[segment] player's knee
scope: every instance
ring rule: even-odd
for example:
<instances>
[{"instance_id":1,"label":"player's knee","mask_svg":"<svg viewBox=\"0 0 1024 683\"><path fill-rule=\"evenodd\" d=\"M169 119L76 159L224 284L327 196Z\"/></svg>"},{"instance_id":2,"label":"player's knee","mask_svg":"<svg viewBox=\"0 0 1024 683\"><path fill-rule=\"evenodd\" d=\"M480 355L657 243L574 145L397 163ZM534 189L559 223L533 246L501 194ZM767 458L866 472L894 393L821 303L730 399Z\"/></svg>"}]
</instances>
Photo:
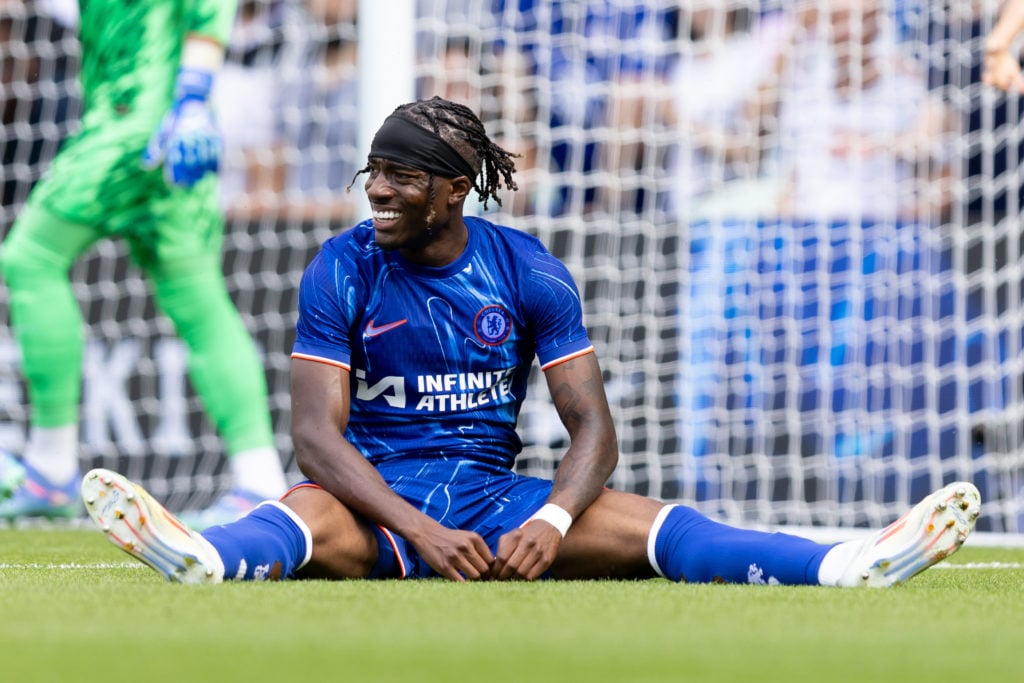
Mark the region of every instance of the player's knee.
<instances>
[{"instance_id":1,"label":"player's knee","mask_svg":"<svg viewBox=\"0 0 1024 683\"><path fill-rule=\"evenodd\" d=\"M208 332L223 335L236 314L221 280L213 274L199 271L177 277L153 279L157 302L161 310L172 320L179 334L188 339Z\"/></svg>"},{"instance_id":2,"label":"player's knee","mask_svg":"<svg viewBox=\"0 0 1024 683\"><path fill-rule=\"evenodd\" d=\"M302 573L308 577L343 578L362 578L368 576L376 563L378 552L378 543L370 527L331 494L318 487L293 488L281 501L294 511L306 524L310 532L312 544L311 559Z\"/></svg>"}]
</instances>

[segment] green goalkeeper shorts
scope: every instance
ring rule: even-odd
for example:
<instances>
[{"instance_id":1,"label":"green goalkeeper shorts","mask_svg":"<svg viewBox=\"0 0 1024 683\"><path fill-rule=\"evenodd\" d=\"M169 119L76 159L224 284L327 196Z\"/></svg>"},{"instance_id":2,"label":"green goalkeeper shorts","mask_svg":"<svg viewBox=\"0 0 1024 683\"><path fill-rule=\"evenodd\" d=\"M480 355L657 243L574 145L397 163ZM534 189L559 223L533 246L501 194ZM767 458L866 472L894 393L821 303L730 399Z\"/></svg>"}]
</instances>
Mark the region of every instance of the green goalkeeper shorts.
<instances>
[{"instance_id":1,"label":"green goalkeeper shorts","mask_svg":"<svg viewBox=\"0 0 1024 683\"><path fill-rule=\"evenodd\" d=\"M66 141L47 172L34 189L29 200L30 206L38 206L66 220L94 227L100 237L122 238L128 243L134 260L143 268L194 257L200 254L219 253L223 237L223 218L219 204L217 178L212 174L189 189L170 186L163 177L162 169L148 170L141 166L141 156L150 131L134 130L122 121L100 127L86 127Z\"/></svg>"}]
</instances>

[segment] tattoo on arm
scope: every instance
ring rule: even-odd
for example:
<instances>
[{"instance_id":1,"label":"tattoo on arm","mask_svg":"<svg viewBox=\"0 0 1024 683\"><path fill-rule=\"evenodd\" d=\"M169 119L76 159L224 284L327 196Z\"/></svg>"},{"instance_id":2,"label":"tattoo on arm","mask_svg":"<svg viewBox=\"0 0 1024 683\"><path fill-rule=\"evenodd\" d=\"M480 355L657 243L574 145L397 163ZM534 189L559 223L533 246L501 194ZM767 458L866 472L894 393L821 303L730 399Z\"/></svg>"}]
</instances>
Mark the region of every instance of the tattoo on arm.
<instances>
[{"instance_id":1,"label":"tattoo on arm","mask_svg":"<svg viewBox=\"0 0 1024 683\"><path fill-rule=\"evenodd\" d=\"M579 427L583 419L583 415L580 410L584 397L592 394L592 392L602 390L602 379L599 373L588 376L578 387L569 382L563 382L556 387L552 387L552 395L556 408L563 423L570 432ZM578 362L574 360L568 362L573 363Z\"/></svg>"},{"instance_id":2,"label":"tattoo on arm","mask_svg":"<svg viewBox=\"0 0 1024 683\"><path fill-rule=\"evenodd\" d=\"M581 423L581 416L578 409L581 398L580 394L570 383L563 383L554 389L552 393L555 405L559 415L562 421L571 432Z\"/></svg>"}]
</instances>

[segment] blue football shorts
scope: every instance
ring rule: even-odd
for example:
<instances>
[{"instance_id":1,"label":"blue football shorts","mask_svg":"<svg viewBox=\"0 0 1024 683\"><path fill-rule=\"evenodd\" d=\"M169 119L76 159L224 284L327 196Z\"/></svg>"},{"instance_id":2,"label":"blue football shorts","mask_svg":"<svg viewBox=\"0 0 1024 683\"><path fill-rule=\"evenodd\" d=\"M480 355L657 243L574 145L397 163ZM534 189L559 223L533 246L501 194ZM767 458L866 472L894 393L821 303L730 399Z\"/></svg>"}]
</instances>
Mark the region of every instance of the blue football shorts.
<instances>
[{"instance_id":1,"label":"blue football shorts","mask_svg":"<svg viewBox=\"0 0 1024 683\"><path fill-rule=\"evenodd\" d=\"M498 541L503 534L520 526L547 501L552 485L550 480L522 475L499 466L461 459L433 459L425 460L398 460L377 465L377 469L391 488L414 507L449 528L474 531L481 535L494 554ZM377 535L380 543L387 542L401 559L406 578L425 578L437 576L436 572L420 557L412 545L399 536L382 528Z\"/></svg>"}]
</instances>

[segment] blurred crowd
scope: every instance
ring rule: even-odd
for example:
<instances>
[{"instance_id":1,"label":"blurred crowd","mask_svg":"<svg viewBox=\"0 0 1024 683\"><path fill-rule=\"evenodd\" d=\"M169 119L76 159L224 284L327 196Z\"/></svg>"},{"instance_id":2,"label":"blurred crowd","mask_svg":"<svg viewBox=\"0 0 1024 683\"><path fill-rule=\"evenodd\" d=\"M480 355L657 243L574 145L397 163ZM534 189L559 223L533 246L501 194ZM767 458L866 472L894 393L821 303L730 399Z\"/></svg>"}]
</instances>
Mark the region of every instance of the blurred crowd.
<instances>
[{"instance_id":1,"label":"blurred crowd","mask_svg":"<svg viewBox=\"0 0 1024 683\"><path fill-rule=\"evenodd\" d=\"M1012 357L1019 330L962 336L982 319L1011 320L1016 227L1007 220L1022 208L1020 99L982 86L983 45L1002 0L415 0L415 96L452 98L480 113L492 138L518 155L518 191L505 197L496 219L536 233L573 268L585 298L588 329L607 357L611 400L622 412L623 453L660 450L701 456L750 452L912 453L933 450L938 421L906 428L905 414L923 415L921 383L943 381L943 402L978 412L1005 401L1002 381L972 382L970 392L926 366L983 364ZM323 237L359 221L365 151L359 149L359 0L243 0L213 96L225 142L221 176L222 202L230 227L224 262L238 303L266 349L289 349L296 282ZM77 0L0 0L0 233L6 232L31 189L79 118ZM554 412L527 402L523 420L528 444L560 438ZM271 396L282 415L289 405L287 355L270 353ZM682 478L698 482L697 495L715 496L714 462ZM832 410L824 421L781 411ZM983 428L960 429L981 444Z\"/></svg>"},{"instance_id":2,"label":"blurred crowd","mask_svg":"<svg viewBox=\"0 0 1024 683\"><path fill-rule=\"evenodd\" d=\"M417 97L440 95L465 102L482 113L492 133L520 155L520 190L503 209L521 215L643 214L683 223L706 218L792 216L817 220L950 220L966 133L981 125L974 108L961 102L976 79L974 46L998 8L996 2L927 3L922 0L692 0L688 2L605 0L417 0ZM224 71L216 84L215 102L226 140L222 198L228 215L350 221L356 204L345 190L363 164L357 149L357 0L242 0ZM3 223L5 227L79 113L76 86L75 0L0 0Z\"/></svg>"}]
</instances>

